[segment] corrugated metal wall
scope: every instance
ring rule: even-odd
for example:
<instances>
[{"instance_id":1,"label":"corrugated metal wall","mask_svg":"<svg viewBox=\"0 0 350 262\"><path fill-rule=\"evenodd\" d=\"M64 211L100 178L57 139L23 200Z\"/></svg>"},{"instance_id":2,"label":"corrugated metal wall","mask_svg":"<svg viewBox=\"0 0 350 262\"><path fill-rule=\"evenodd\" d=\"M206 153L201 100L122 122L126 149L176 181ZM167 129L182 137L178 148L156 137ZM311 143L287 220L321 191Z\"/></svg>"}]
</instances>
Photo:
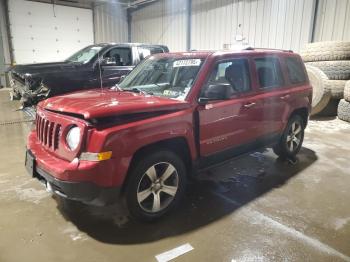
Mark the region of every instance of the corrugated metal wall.
<instances>
[{"instance_id":1,"label":"corrugated metal wall","mask_svg":"<svg viewBox=\"0 0 350 262\"><path fill-rule=\"evenodd\" d=\"M205 49L215 49L222 48L224 43L228 44L233 43L236 35L242 35L250 45L257 47L264 47L290 49L297 51L306 43L311 39L311 35L314 9L314 0L244 0L192 0L192 48Z\"/></svg>"},{"instance_id":2,"label":"corrugated metal wall","mask_svg":"<svg viewBox=\"0 0 350 262\"><path fill-rule=\"evenodd\" d=\"M126 9L118 3L107 3L105 4L99 4L94 7L94 25L95 43L108 42L128 42L128 26Z\"/></svg>"},{"instance_id":3,"label":"corrugated metal wall","mask_svg":"<svg viewBox=\"0 0 350 262\"><path fill-rule=\"evenodd\" d=\"M318 7L315 29L314 41L340 40L346 41L350 41L350 0L320 0Z\"/></svg>"},{"instance_id":4,"label":"corrugated metal wall","mask_svg":"<svg viewBox=\"0 0 350 262\"><path fill-rule=\"evenodd\" d=\"M191 49L215 49L222 48L224 44L234 43L235 35L243 35L249 44L258 47L283 48L298 51L303 45L311 40L312 29L315 6L315 0L192 0L191 37ZM132 41L160 43L170 46L171 50L186 50L186 22L187 18L186 7L186 0L162 0L132 13Z\"/></svg>"},{"instance_id":5,"label":"corrugated metal wall","mask_svg":"<svg viewBox=\"0 0 350 262\"><path fill-rule=\"evenodd\" d=\"M10 47L9 43L7 27L6 14L7 10L6 9L5 0L0 0L0 53L0 85L7 86L5 74L6 69L10 66L11 62L10 53Z\"/></svg>"},{"instance_id":6,"label":"corrugated metal wall","mask_svg":"<svg viewBox=\"0 0 350 262\"><path fill-rule=\"evenodd\" d=\"M166 0L164 1L159 1L153 4L143 7L139 10L132 12L131 35L131 41L134 42L157 43L167 45L171 51L179 51L186 50L187 15L186 4L187 0Z\"/></svg>"}]
</instances>

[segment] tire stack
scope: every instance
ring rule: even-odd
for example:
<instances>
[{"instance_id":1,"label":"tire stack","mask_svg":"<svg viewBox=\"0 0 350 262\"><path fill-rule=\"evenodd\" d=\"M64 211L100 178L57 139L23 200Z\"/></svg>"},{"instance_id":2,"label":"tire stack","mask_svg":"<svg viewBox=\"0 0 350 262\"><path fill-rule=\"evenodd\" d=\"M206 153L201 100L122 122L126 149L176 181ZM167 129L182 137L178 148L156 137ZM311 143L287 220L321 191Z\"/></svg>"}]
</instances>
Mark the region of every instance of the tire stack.
<instances>
[{"instance_id":1,"label":"tire stack","mask_svg":"<svg viewBox=\"0 0 350 262\"><path fill-rule=\"evenodd\" d=\"M338 114L338 118L345 121L350 122L350 81L347 81L344 91L344 99L341 99L338 105L338 109L337 114Z\"/></svg>"},{"instance_id":2,"label":"tire stack","mask_svg":"<svg viewBox=\"0 0 350 262\"><path fill-rule=\"evenodd\" d=\"M308 44L301 52L301 55L306 65L306 67L313 90L313 98L311 115L334 116L338 114L338 118L348 121L350 121L350 54L350 42L329 41L327 42L317 42ZM346 91L345 97L343 96Z\"/></svg>"}]
</instances>

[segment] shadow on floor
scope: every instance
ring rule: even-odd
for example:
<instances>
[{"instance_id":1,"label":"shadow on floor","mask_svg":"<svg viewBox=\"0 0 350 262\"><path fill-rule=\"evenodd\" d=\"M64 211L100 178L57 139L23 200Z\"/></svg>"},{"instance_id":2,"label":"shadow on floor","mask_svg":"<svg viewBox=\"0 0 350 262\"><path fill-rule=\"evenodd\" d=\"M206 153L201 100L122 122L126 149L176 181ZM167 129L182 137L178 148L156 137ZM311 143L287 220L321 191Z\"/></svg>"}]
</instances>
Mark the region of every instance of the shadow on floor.
<instances>
[{"instance_id":1,"label":"shadow on floor","mask_svg":"<svg viewBox=\"0 0 350 262\"><path fill-rule=\"evenodd\" d=\"M114 244L133 244L150 242L196 230L225 216L273 189L283 186L289 179L297 175L317 160L316 152L303 147L298 156L298 162L294 164L278 159L271 151L257 152L229 161L219 167L214 168L201 174L201 179L197 182L188 186L186 196L179 206L168 215L153 223L145 224L134 222L122 216L112 207L97 208L74 202L69 202L57 199L58 208L66 219L74 223L79 229L98 241ZM226 201L218 195L229 193L231 201Z\"/></svg>"}]
</instances>

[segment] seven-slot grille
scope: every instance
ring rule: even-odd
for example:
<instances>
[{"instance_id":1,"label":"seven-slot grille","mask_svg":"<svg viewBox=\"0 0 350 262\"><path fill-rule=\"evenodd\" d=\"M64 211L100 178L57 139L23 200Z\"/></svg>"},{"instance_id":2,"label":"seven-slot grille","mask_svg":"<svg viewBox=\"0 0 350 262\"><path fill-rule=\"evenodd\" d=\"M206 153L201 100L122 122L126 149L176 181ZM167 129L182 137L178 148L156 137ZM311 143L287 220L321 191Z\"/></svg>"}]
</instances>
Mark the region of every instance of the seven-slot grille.
<instances>
[{"instance_id":1,"label":"seven-slot grille","mask_svg":"<svg viewBox=\"0 0 350 262\"><path fill-rule=\"evenodd\" d=\"M40 117L37 113L36 118L36 131L37 137L41 144L53 150L57 150L59 146L59 141L61 133L61 129L62 127L59 123L52 122L42 117Z\"/></svg>"}]
</instances>

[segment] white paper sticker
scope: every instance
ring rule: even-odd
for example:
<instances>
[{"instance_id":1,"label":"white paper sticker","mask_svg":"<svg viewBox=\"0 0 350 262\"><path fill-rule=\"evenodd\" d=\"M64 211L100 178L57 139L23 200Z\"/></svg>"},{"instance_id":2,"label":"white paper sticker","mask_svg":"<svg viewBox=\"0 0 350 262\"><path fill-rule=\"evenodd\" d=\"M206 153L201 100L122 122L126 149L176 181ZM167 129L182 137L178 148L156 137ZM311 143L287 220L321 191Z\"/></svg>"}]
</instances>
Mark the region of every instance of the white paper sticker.
<instances>
[{"instance_id":1,"label":"white paper sticker","mask_svg":"<svg viewBox=\"0 0 350 262\"><path fill-rule=\"evenodd\" d=\"M174 62L173 67L180 67L195 66L199 66L201 64L201 60L199 59L188 59L184 60L178 60Z\"/></svg>"},{"instance_id":2,"label":"white paper sticker","mask_svg":"<svg viewBox=\"0 0 350 262\"><path fill-rule=\"evenodd\" d=\"M97 50L97 51L102 49L103 48L99 46L95 46L90 49L92 50Z\"/></svg>"}]
</instances>

